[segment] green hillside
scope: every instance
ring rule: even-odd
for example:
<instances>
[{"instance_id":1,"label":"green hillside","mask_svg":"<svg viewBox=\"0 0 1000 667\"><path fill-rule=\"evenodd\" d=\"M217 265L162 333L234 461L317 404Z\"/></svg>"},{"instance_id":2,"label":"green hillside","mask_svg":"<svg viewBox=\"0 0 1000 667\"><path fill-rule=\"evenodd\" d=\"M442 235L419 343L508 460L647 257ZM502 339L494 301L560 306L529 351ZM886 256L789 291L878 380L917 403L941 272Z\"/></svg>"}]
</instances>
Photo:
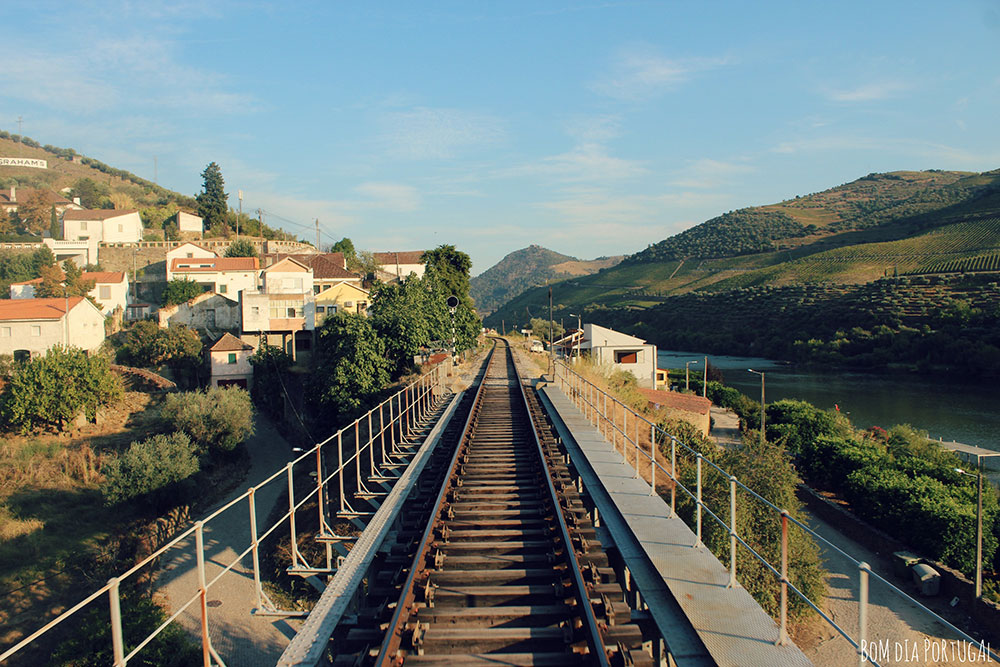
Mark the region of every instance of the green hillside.
<instances>
[{"instance_id":1,"label":"green hillside","mask_svg":"<svg viewBox=\"0 0 1000 667\"><path fill-rule=\"evenodd\" d=\"M588 261L561 254L537 245L532 246L510 253L494 266L470 280L470 294L474 300L478 311L483 314L489 313L512 298L531 288L569 278L587 275L616 264L621 260L621 256L600 258Z\"/></svg>"}]
</instances>

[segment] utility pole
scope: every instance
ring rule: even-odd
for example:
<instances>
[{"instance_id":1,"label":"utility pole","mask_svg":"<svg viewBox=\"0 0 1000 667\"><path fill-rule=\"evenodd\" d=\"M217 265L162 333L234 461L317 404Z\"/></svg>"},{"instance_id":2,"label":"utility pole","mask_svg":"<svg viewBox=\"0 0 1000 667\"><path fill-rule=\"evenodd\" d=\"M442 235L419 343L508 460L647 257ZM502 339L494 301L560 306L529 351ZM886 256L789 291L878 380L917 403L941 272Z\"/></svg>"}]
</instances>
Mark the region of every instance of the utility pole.
<instances>
[{"instance_id":1,"label":"utility pole","mask_svg":"<svg viewBox=\"0 0 1000 667\"><path fill-rule=\"evenodd\" d=\"M23 143L23 137L22 128L23 118L19 114L17 121L18 127L19 143Z\"/></svg>"},{"instance_id":2,"label":"utility pole","mask_svg":"<svg viewBox=\"0 0 1000 667\"><path fill-rule=\"evenodd\" d=\"M317 252L321 252L320 237L320 230L318 218L315 220L316 232L316 246Z\"/></svg>"},{"instance_id":3,"label":"utility pole","mask_svg":"<svg viewBox=\"0 0 1000 667\"><path fill-rule=\"evenodd\" d=\"M703 386L703 397L707 397L707 370L708 366L707 359L707 354L704 358L704 363Z\"/></svg>"},{"instance_id":4,"label":"utility pole","mask_svg":"<svg viewBox=\"0 0 1000 667\"><path fill-rule=\"evenodd\" d=\"M238 200L239 204L237 221L236 222L236 236L238 241L239 235L239 225L240 219L242 215L242 211L243 191L238 189Z\"/></svg>"},{"instance_id":5,"label":"utility pole","mask_svg":"<svg viewBox=\"0 0 1000 667\"><path fill-rule=\"evenodd\" d=\"M549 361L554 373L554 346L552 310L552 288L550 284L548 288L549 306L549 314L550 318L549 327Z\"/></svg>"},{"instance_id":6,"label":"utility pole","mask_svg":"<svg viewBox=\"0 0 1000 667\"><path fill-rule=\"evenodd\" d=\"M765 440L765 372L757 371L748 368L747 370L752 373L760 375L761 379L761 399L760 432L760 441L762 445Z\"/></svg>"}]
</instances>

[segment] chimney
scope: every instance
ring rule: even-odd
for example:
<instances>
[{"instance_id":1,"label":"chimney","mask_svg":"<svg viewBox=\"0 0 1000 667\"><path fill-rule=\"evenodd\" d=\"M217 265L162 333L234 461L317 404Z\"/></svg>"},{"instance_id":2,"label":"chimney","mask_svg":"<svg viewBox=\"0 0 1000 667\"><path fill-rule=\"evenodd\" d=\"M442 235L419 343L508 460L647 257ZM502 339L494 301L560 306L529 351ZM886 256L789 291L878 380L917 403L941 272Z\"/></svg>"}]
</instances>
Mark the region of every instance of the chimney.
<instances>
[{"instance_id":1,"label":"chimney","mask_svg":"<svg viewBox=\"0 0 1000 667\"><path fill-rule=\"evenodd\" d=\"M73 200L74 203L79 206L82 206L80 197L74 197Z\"/></svg>"},{"instance_id":2,"label":"chimney","mask_svg":"<svg viewBox=\"0 0 1000 667\"><path fill-rule=\"evenodd\" d=\"M11 185L10 190L10 201L12 202L16 202L16 186Z\"/></svg>"}]
</instances>

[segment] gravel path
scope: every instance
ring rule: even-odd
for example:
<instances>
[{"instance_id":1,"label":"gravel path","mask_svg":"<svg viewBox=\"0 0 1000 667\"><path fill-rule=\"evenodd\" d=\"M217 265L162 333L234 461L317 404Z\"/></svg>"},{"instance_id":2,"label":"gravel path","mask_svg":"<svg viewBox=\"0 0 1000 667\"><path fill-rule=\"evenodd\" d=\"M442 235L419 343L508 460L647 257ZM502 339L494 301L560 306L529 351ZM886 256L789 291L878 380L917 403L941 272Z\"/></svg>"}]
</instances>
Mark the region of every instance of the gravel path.
<instances>
[{"instance_id":1,"label":"gravel path","mask_svg":"<svg viewBox=\"0 0 1000 667\"><path fill-rule=\"evenodd\" d=\"M253 616L249 613L257 604L254 586L251 555L247 555L208 590L208 618L213 647L229 666L273 666L295 632L292 624L297 621L271 617ZM244 500L212 520L204 529L206 576L208 583L250 545L249 510ZM291 448L266 417L258 414L256 418L256 433L246 443L251 461L251 468L246 482L219 503L220 507L243 494L251 484L257 484L285 465L291 457ZM198 592L198 579L193 536L162 557L163 567L158 578L158 589L167 599L171 611L176 611ZM282 477L256 492L256 512L259 532L266 530L264 521L284 488ZM200 605L196 601L178 616L178 622L200 640Z\"/></svg>"},{"instance_id":2,"label":"gravel path","mask_svg":"<svg viewBox=\"0 0 1000 667\"><path fill-rule=\"evenodd\" d=\"M870 578L868 630L869 642L873 642L871 653L880 665L954 665L985 664L989 661L981 659L976 645L970 655L966 643L956 643L959 637L916 605L900 596L875 578ZM858 633L858 570L854 563L830 547L823 545L822 554L829 576L827 580L829 589L824 611L855 638ZM855 649L821 618L796 636L796 641L810 659L819 667L835 667L857 663ZM912 597L918 597L914 585L893 575L889 561L846 537L818 518L811 517L808 524L819 534L856 558L867 562L876 572Z\"/></svg>"}]
</instances>

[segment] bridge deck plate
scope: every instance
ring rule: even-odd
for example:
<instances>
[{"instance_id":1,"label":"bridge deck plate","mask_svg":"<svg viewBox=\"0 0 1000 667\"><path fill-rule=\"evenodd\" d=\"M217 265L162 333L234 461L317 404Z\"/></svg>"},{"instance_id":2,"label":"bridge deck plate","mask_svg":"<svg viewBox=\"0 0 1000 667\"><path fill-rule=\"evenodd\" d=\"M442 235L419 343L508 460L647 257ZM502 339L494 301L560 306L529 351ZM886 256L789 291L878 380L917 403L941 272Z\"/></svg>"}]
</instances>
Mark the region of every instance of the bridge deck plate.
<instances>
[{"instance_id":1,"label":"bridge deck plate","mask_svg":"<svg viewBox=\"0 0 1000 667\"><path fill-rule=\"evenodd\" d=\"M668 614L679 607L690 622L700 642L675 631L664 636L678 664L709 664L772 667L779 665L808 665L812 664L795 644L776 645L779 628L743 587L728 588L729 571L707 548L695 547L695 535L680 518L670 516L669 504L657 495L650 495L650 487L642 478L634 479L634 469L622 463L622 457L559 389L551 385L541 388L543 400L602 517L602 522L610 531L661 631L670 632Z\"/></svg>"}]
</instances>

